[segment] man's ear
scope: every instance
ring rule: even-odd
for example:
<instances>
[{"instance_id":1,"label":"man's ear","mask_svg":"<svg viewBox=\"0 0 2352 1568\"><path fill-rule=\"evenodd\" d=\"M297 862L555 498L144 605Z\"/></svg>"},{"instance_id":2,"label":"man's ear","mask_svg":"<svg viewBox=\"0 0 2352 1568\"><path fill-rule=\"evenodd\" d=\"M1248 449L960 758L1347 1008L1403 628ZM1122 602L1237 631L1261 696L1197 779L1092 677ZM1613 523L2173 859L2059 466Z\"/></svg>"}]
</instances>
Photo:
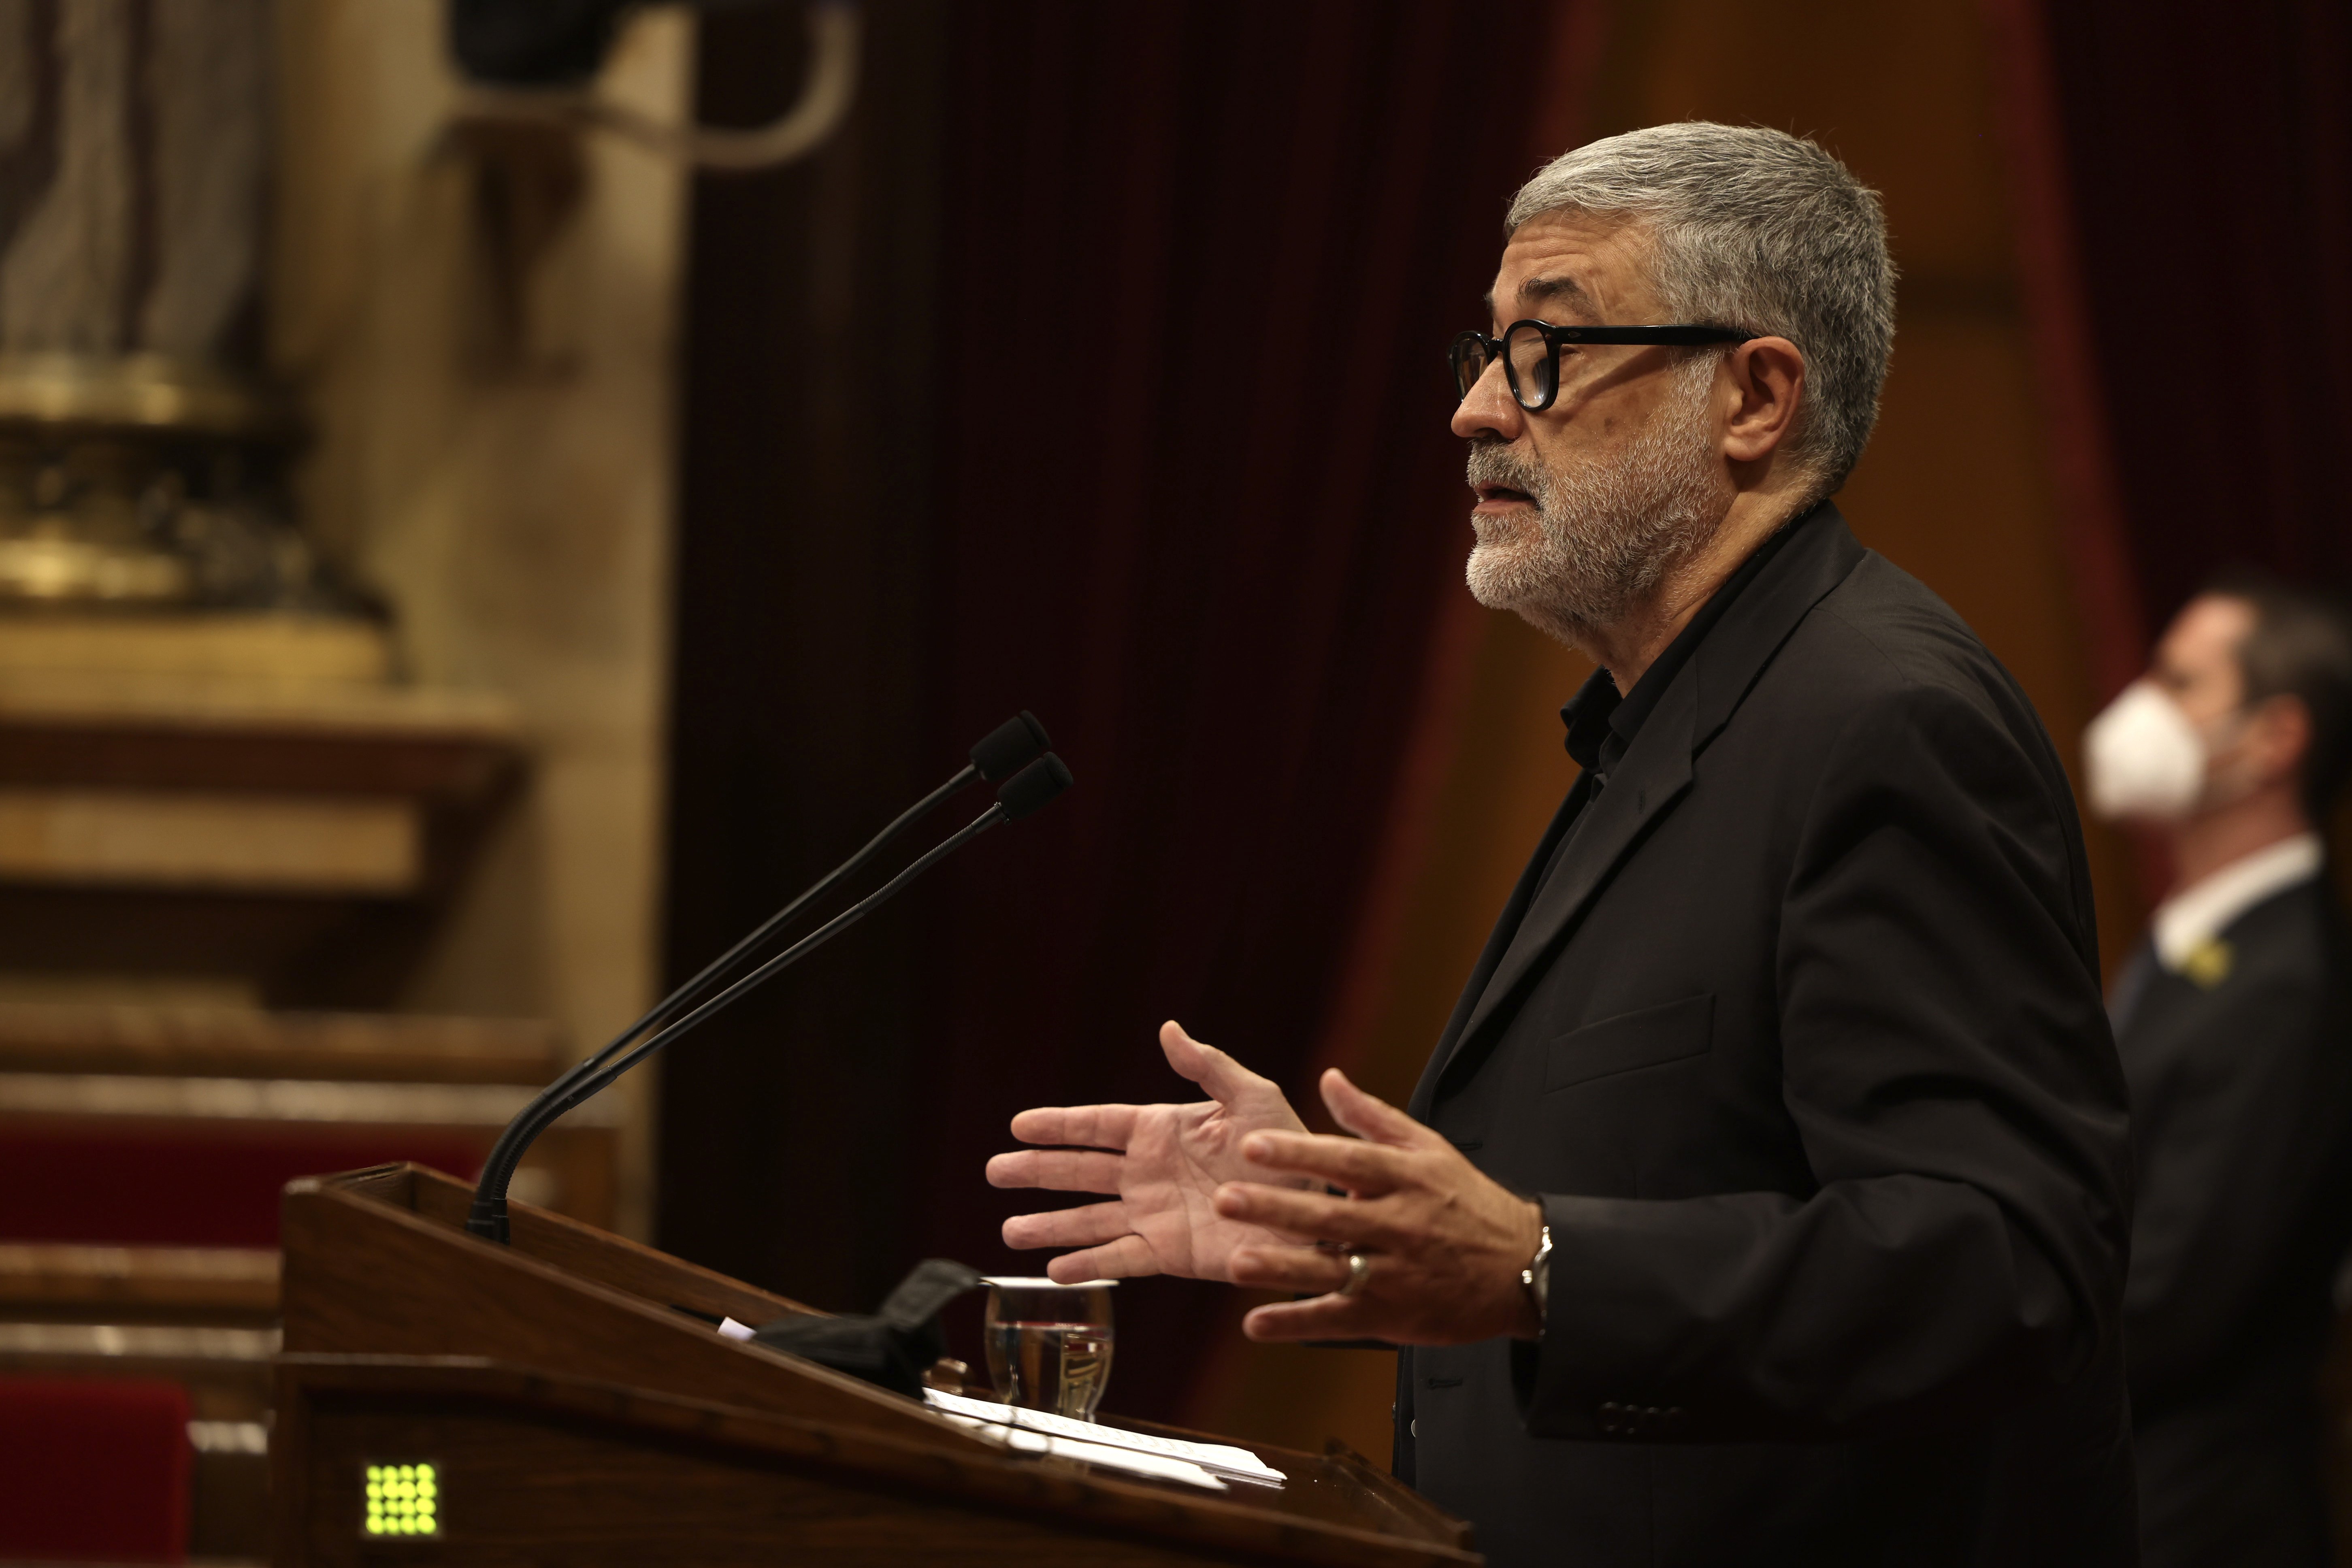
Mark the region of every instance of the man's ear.
<instances>
[{"instance_id":1,"label":"man's ear","mask_svg":"<svg viewBox=\"0 0 2352 1568\"><path fill-rule=\"evenodd\" d=\"M1801 352L1785 337L1759 337L1733 348L1725 362L1727 381L1737 398L1725 429L1723 452L1733 463L1754 463L1771 456L1789 437L1804 392L1806 368Z\"/></svg>"},{"instance_id":2,"label":"man's ear","mask_svg":"<svg viewBox=\"0 0 2352 1568\"><path fill-rule=\"evenodd\" d=\"M2272 696L2255 705L2250 716L2248 738L2263 779L2269 782L2292 775L2302 768L2309 754L2314 730L2308 707L2301 698L2289 693Z\"/></svg>"}]
</instances>

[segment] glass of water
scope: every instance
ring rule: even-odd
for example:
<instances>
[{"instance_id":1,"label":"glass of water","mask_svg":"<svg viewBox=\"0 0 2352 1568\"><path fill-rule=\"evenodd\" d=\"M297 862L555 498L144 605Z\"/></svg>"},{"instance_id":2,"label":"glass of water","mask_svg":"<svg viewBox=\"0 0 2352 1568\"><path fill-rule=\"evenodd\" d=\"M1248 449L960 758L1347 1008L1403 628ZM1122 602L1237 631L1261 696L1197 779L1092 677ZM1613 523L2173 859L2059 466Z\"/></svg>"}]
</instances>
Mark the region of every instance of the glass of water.
<instances>
[{"instance_id":1,"label":"glass of water","mask_svg":"<svg viewBox=\"0 0 2352 1568\"><path fill-rule=\"evenodd\" d=\"M1066 1286L1043 1278L992 1278L984 1323L986 1352L993 1385L1005 1404L1090 1421L1108 1384L1114 1342L1111 1295L1116 1281L1104 1279Z\"/></svg>"}]
</instances>

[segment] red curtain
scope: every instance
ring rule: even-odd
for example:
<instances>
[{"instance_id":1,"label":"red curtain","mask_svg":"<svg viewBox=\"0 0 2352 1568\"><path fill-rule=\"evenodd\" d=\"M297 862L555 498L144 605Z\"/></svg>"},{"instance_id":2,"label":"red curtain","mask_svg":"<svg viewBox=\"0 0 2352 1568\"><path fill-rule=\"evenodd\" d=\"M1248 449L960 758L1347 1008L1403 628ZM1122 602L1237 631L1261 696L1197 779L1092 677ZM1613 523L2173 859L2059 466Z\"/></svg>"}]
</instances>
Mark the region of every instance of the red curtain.
<instances>
[{"instance_id":1,"label":"red curtain","mask_svg":"<svg viewBox=\"0 0 2352 1568\"><path fill-rule=\"evenodd\" d=\"M925 1253L1026 1273L1040 1260L1002 1248L999 1226L1024 1200L986 1187L982 1167L1024 1105L1176 1094L1153 1037L1171 1015L1295 1088L1324 1038L1372 889L1434 658L1433 634L1469 544L1444 348L1481 314L1507 198L1531 165L1532 125L1557 100L1553 0L1321 0L1318 3L867 0L866 65L849 121L814 157L764 175L697 182L687 314L671 771L668 959L682 980L956 766L970 741L1024 706L1045 721L1078 785L1041 816L987 836L895 906L670 1053L663 1067L659 1236L664 1247L833 1310L866 1310ZM1240 1306L1228 1289L1159 1281L1123 1289L1117 1411L1174 1416L1204 1343L1232 1331ZM705 17L698 98L706 120L751 124L782 110L799 77L798 16L750 7Z\"/></svg>"},{"instance_id":2,"label":"red curtain","mask_svg":"<svg viewBox=\"0 0 2352 1568\"><path fill-rule=\"evenodd\" d=\"M2060 469L2079 476L2068 497L2102 674L2137 668L2146 648L2115 640L2151 635L2219 567L2250 562L2300 579L2352 585L2352 504L2338 471L2352 420L2352 22L2340 0L2245 0L2224 7L2166 0L1987 0L2008 91L2028 290L2044 347ZM2118 582L2079 533L2100 526L2099 471L2108 476L2122 542ZM2128 615L2113 613L2118 592L2136 601Z\"/></svg>"},{"instance_id":3,"label":"red curtain","mask_svg":"<svg viewBox=\"0 0 2352 1568\"><path fill-rule=\"evenodd\" d=\"M944 739L978 733L1016 706L1036 710L1077 774L1077 788L1043 816L986 838L946 874L943 963L924 1081L932 1133L919 1247L1030 1271L995 1236L1016 1200L982 1185L980 1168L1024 1105L1192 1095L1166 1071L1153 1032L1170 1016L1295 1089L1321 1039L1409 742L1439 605L1460 587L1469 535L1443 352L1454 332L1480 320L1507 195L1526 174L1552 6L1339 3L998 4L959 7L949 90L940 390L946 412L939 484L943 636L936 668ZM1157 1280L1122 1290L1118 1409L1172 1413L1203 1344L1232 1331L1241 1304L1224 1289Z\"/></svg>"}]
</instances>

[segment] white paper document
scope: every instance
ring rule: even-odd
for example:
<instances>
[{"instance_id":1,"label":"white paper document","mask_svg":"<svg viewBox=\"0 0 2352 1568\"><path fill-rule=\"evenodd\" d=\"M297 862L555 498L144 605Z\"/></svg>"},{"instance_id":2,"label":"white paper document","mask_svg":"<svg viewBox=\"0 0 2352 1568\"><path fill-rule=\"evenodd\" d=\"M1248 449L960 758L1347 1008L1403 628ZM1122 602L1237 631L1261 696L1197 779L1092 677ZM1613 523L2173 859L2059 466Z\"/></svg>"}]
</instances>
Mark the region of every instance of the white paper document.
<instances>
[{"instance_id":1,"label":"white paper document","mask_svg":"<svg viewBox=\"0 0 2352 1568\"><path fill-rule=\"evenodd\" d=\"M1066 1437L1057 1437L998 1422L941 1411L942 1416L992 1442L999 1442L1018 1452L1049 1455L1154 1479L1177 1481L1210 1489L1228 1490L1227 1482L1197 1465L1135 1450Z\"/></svg>"},{"instance_id":2,"label":"white paper document","mask_svg":"<svg viewBox=\"0 0 2352 1568\"><path fill-rule=\"evenodd\" d=\"M1025 1452L1046 1452L1223 1489L1228 1479L1279 1487L1287 1478L1246 1448L1230 1445L1199 1443L1161 1437L979 1399L927 1389L924 1398L931 1406L966 1425L986 1425L1008 1430L1013 1447ZM1024 1438L1050 1438L1050 1447L1040 1447ZM1079 1448L1106 1451L1100 1454L1077 1452Z\"/></svg>"}]
</instances>

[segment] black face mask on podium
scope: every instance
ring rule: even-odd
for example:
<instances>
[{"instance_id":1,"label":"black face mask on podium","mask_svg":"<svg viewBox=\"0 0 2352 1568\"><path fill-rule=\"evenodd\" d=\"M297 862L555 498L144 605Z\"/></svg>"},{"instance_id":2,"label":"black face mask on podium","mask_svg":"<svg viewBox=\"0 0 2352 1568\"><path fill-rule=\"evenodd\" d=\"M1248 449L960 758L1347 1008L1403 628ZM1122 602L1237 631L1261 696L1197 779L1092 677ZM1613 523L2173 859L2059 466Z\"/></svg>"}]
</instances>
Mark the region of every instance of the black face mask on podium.
<instances>
[{"instance_id":1,"label":"black face mask on podium","mask_svg":"<svg viewBox=\"0 0 2352 1568\"><path fill-rule=\"evenodd\" d=\"M935 1258L919 1263L892 1291L875 1315L826 1317L797 1314L772 1321L755 1330L751 1342L800 1357L904 1394L920 1397L926 1374L946 1353L946 1341L937 1317L950 1301L982 1282L979 1271L961 1263Z\"/></svg>"}]
</instances>

